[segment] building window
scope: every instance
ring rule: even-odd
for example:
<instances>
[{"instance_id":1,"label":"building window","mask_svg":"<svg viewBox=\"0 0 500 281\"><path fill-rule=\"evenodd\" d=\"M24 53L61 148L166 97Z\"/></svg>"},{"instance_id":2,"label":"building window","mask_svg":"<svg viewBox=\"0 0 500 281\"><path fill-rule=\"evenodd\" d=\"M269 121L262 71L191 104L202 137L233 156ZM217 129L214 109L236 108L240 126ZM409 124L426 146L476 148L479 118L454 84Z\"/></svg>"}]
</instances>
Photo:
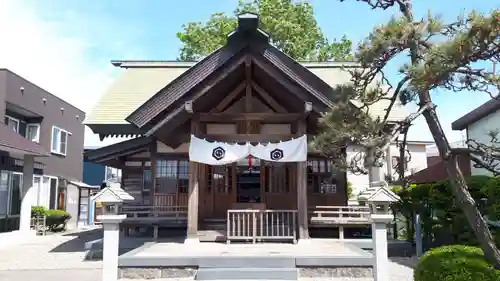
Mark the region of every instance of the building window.
<instances>
[{"instance_id":1,"label":"building window","mask_svg":"<svg viewBox=\"0 0 500 281\"><path fill-rule=\"evenodd\" d=\"M0 171L0 217L5 216L16 216L20 214L21 200L22 178L23 178L22 174L18 173L14 173L9 171Z\"/></svg>"},{"instance_id":2,"label":"building window","mask_svg":"<svg viewBox=\"0 0 500 281\"><path fill-rule=\"evenodd\" d=\"M56 209L56 200L58 196L57 195L58 183L58 179L56 178L50 178L50 186L49 197L50 195L49 204L49 209Z\"/></svg>"},{"instance_id":3,"label":"building window","mask_svg":"<svg viewBox=\"0 0 500 281\"><path fill-rule=\"evenodd\" d=\"M25 137L29 140L33 141L34 142L39 142L40 132L40 124L27 124L26 131L26 135Z\"/></svg>"},{"instance_id":4,"label":"building window","mask_svg":"<svg viewBox=\"0 0 500 281\"><path fill-rule=\"evenodd\" d=\"M337 187L337 171L331 162L326 159L319 158L315 159L309 159L307 162L308 184L308 188L314 193L329 194L333 194L337 193L336 187Z\"/></svg>"},{"instance_id":5,"label":"building window","mask_svg":"<svg viewBox=\"0 0 500 281\"><path fill-rule=\"evenodd\" d=\"M21 193L22 187L23 175L18 173L13 173L12 177L11 188L9 212L10 215L20 215L21 203Z\"/></svg>"},{"instance_id":6,"label":"building window","mask_svg":"<svg viewBox=\"0 0 500 281\"><path fill-rule=\"evenodd\" d=\"M68 132L60 128L54 126L52 129L52 133L51 152L53 153L63 155L65 156L67 151Z\"/></svg>"},{"instance_id":7,"label":"building window","mask_svg":"<svg viewBox=\"0 0 500 281\"><path fill-rule=\"evenodd\" d=\"M5 171L0 171L0 218L5 216L7 215L7 211L9 199L9 189L11 172Z\"/></svg>"},{"instance_id":8,"label":"building window","mask_svg":"<svg viewBox=\"0 0 500 281\"><path fill-rule=\"evenodd\" d=\"M19 126L20 122L19 119L14 118L9 116L5 116L5 124L15 132L18 133L19 131Z\"/></svg>"},{"instance_id":9,"label":"building window","mask_svg":"<svg viewBox=\"0 0 500 281\"><path fill-rule=\"evenodd\" d=\"M157 160L156 169L156 176L157 182L156 191L159 193L187 193L189 186L189 160Z\"/></svg>"}]
</instances>

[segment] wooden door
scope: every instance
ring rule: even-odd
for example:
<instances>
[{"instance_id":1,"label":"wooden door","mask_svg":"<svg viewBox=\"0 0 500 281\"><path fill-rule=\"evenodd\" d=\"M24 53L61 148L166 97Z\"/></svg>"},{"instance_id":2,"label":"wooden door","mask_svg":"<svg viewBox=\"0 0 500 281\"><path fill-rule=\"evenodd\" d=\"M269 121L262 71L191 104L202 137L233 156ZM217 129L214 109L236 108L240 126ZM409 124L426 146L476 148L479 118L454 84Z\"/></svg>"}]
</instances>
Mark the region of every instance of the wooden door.
<instances>
[{"instance_id":1,"label":"wooden door","mask_svg":"<svg viewBox=\"0 0 500 281\"><path fill-rule=\"evenodd\" d=\"M234 166L230 164L231 165L215 166L208 166L208 178L209 190L213 197L212 204L212 217L217 218L226 218L227 214L227 210L231 208L231 206L235 201L235 197L236 193L235 188L235 171Z\"/></svg>"},{"instance_id":2,"label":"wooden door","mask_svg":"<svg viewBox=\"0 0 500 281\"><path fill-rule=\"evenodd\" d=\"M267 209L282 210L295 210L297 207L297 197L296 186L294 176L294 163L275 163L267 162L261 166L261 187L265 204Z\"/></svg>"}]
</instances>

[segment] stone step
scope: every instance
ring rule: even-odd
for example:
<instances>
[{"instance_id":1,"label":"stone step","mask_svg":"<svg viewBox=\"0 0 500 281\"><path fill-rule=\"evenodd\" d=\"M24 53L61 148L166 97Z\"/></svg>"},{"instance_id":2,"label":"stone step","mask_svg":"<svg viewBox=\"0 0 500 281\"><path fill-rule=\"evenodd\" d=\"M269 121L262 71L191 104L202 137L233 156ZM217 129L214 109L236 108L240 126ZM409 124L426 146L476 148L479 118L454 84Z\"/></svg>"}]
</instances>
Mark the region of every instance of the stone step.
<instances>
[{"instance_id":1,"label":"stone step","mask_svg":"<svg viewBox=\"0 0 500 281\"><path fill-rule=\"evenodd\" d=\"M199 268L217 268L221 267L226 268L293 268L296 266L294 257L267 256L253 256L229 257L219 256L205 259L201 259L199 264Z\"/></svg>"},{"instance_id":2,"label":"stone step","mask_svg":"<svg viewBox=\"0 0 500 281\"><path fill-rule=\"evenodd\" d=\"M195 278L195 280L298 280L298 270L295 268L222 268L199 268Z\"/></svg>"}]
</instances>

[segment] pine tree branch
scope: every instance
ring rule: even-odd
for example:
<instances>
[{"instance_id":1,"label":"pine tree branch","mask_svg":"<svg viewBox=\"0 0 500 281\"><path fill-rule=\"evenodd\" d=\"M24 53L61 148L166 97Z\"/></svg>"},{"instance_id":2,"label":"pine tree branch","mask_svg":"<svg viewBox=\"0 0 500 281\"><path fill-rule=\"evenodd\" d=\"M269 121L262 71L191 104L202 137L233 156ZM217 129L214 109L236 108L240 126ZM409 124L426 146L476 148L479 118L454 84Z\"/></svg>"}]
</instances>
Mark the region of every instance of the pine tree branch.
<instances>
[{"instance_id":1,"label":"pine tree branch","mask_svg":"<svg viewBox=\"0 0 500 281\"><path fill-rule=\"evenodd\" d=\"M417 65L413 65L409 70L412 77L412 87L414 92L423 92L431 90L438 87L444 87L453 90L469 90L487 92L492 95L488 85L494 85L498 90L500 78L496 75L483 70L476 69L472 69L470 65L478 62L491 60L498 61L500 58L500 10L496 9L490 16L484 16L473 13L461 25L457 24L461 27L454 30L454 35L447 41L441 44L437 44L428 51L423 58L423 63Z\"/></svg>"},{"instance_id":2,"label":"pine tree branch","mask_svg":"<svg viewBox=\"0 0 500 281\"><path fill-rule=\"evenodd\" d=\"M396 101L400 95L401 90L402 90L404 85L411 79L409 78L411 77L407 76L400 80L396 88L393 93L392 97L391 97L389 106L387 108L382 122L386 123L388 119L391 111ZM390 85L389 81L387 79L387 83Z\"/></svg>"}]
</instances>

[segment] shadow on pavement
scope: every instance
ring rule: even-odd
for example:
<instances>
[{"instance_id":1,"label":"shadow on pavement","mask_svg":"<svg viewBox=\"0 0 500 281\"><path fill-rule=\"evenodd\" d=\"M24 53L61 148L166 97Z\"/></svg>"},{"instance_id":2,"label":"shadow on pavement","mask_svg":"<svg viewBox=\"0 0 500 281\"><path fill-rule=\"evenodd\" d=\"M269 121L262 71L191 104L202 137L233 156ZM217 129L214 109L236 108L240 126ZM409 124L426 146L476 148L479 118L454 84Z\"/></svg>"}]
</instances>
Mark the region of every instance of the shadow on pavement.
<instances>
[{"instance_id":1,"label":"shadow on pavement","mask_svg":"<svg viewBox=\"0 0 500 281\"><path fill-rule=\"evenodd\" d=\"M416 257L392 257L390 258L389 258L391 262L394 262L400 265L414 269L418 260L418 258Z\"/></svg>"},{"instance_id":2,"label":"shadow on pavement","mask_svg":"<svg viewBox=\"0 0 500 281\"><path fill-rule=\"evenodd\" d=\"M103 234L102 229L98 228L84 231L67 233L61 235L67 237L69 236L74 238L59 245L52 249L51 252L81 252L85 251L85 243L94 240L101 239Z\"/></svg>"}]
</instances>

